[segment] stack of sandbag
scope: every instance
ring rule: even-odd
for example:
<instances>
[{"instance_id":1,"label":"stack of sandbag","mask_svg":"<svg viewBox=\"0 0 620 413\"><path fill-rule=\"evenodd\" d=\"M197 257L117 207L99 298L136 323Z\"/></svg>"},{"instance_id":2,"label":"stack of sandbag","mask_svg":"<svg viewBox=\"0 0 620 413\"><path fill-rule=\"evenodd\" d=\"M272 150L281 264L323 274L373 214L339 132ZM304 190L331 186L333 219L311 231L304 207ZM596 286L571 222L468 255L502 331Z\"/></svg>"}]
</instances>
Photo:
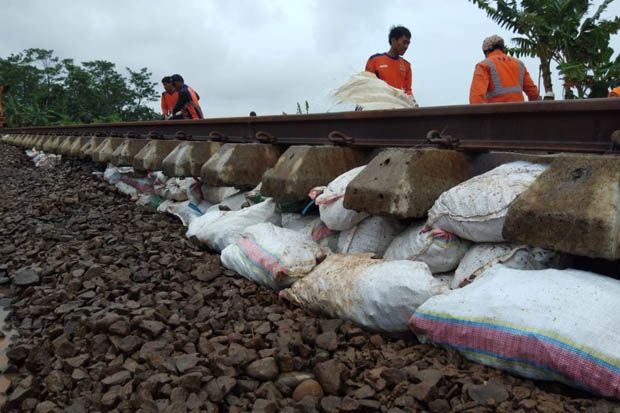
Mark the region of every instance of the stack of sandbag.
<instances>
[{"instance_id":1,"label":"stack of sandbag","mask_svg":"<svg viewBox=\"0 0 620 413\"><path fill-rule=\"evenodd\" d=\"M384 258L396 260L407 260L420 261L427 264L432 273L443 273L454 270L470 247L470 242L462 239L453 234L438 228L431 228L422 223L416 223L399 235L395 237L384 254Z\"/></svg>"},{"instance_id":2,"label":"stack of sandbag","mask_svg":"<svg viewBox=\"0 0 620 413\"><path fill-rule=\"evenodd\" d=\"M400 223L397 219L389 217L372 216L365 219L353 227L345 231L340 232L338 239L338 253L372 253L376 258L381 258L396 236L404 230L404 225Z\"/></svg>"},{"instance_id":3,"label":"stack of sandbag","mask_svg":"<svg viewBox=\"0 0 620 413\"><path fill-rule=\"evenodd\" d=\"M351 210L344 207L344 197L347 185L367 166L360 166L344 173L336 178L325 187L319 195L313 198L318 207L321 220L326 224L329 229L336 231L345 231L350 229L363 220L368 217L368 213ZM314 193L318 191L316 187L311 193L311 199Z\"/></svg>"},{"instance_id":4,"label":"stack of sandbag","mask_svg":"<svg viewBox=\"0 0 620 413\"><path fill-rule=\"evenodd\" d=\"M288 229L278 227L270 223L261 223L249 227L244 231L234 244L227 246L222 252L221 259L224 266L257 283L278 290L289 286L307 274L320 262L325 258L325 252L307 235Z\"/></svg>"},{"instance_id":5,"label":"stack of sandbag","mask_svg":"<svg viewBox=\"0 0 620 413\"><path fill-rule=\"evenodd\" d=\"M567 257L562 254L556 252L521 244L507 243L482 243L472 246L463 257L455 271L453 281L452 279L451 288L460 288L470 283L477 277L490 268L498 264L502 264L506 267L515 269L526 270L540 270L568 264Z\"/></svg>"},{"instance_id":6,"label":"stack of sandbag","mask_svg":"<svg viewBox=\"0 0 620 413\"><path fill-rule=\"evenodd\" d=\"M32 161L34 162L36 168L52 168L59 164L61 160L62 156L53 154L47 154L42 151L37 152L35 149L34 151L30 152Z\"/></svg>"},{"instance_id":7,"label":"stack of sandbag","mask_svg":"<svg viewBox=\"0 0 620 413\"><path fill-rule=\"evenodd\" d=\"M188 228L187 237L192 238L204 243L213 250L220 252L229 245L235 243L244 231L249 227L258 223L269 222L279 226L281 222L280 214L276 210L276 203L271 199L268 200L237 211L225 211L215 208L211 208L202 216L195 219L190 223Z\"/></svg>"},{"instance_id":8,"label":"stack of sandbag","mask_svg":"<svg viewBox=\"0 0 620 413\"><path fill-rule=\"evenodd\" d=\"M617 303L620 292L620 281L586 271L549 269L540 271L516 270L497 265L486 272L471 284L443 295L433 297L420 306L410 320L410 326L420 339L458 350L468 359L535 380L555 380L605 396L620 399L620 310Z\"/></svg>"},{"instance_id":9,"label":"stack of sandbag","mask_svg":"<svg viewBox=\"0 0 620 413\"><path fill-rule=\"evenodd\" d=\"M453 233L462 238L477 242L500 242L504 241L502 233L505 218L509 207L516 197L526 190L531 183L546 169L547 165L519 161L502 165L490 171L466 181L443 193L437 200L428 214L428 225Z\"/></svg>"},{"instance_id":10,"label":"stack of sandbag","mask_svg":"<svg viewBox=\"0 0 620 413\"><path fill-rule=\"evenodd\" d=\"M449 287L446 283L434 278L427 265L421 262L405 261L388 261L372 259L370 254L331 254L311 272L280 293L281 297L307 309L332 317L350 320L370 329L395 332L407 330L407 321L412 311L432 296L446 291Z\"/></svg>"},{"instance_id":11,"label":"stack of sandbag","mask_svg":"<svg viewBox=\"0 0 620 413\"><path fill-rule=\"evenodd\" d=\"M320 217L309 215L310 216L305 216L295 213L283 213L281 225L285 228L310 236L312 240L322 247L328 248L331 252L336 252L338 247L338 231L334 231L330 229L321 221Z\"/></svg>"}]
</instances>

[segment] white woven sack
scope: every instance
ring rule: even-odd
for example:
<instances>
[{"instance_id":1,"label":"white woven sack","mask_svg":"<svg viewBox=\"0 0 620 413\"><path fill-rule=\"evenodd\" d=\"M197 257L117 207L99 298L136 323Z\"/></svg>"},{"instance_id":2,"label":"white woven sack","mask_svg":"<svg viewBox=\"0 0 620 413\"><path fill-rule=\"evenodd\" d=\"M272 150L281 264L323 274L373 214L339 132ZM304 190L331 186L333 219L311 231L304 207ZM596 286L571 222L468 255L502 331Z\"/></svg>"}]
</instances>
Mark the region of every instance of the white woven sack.
<instances>
[{"instance_id":1,"label":"white woven sack","mask_svg":"<svg viewBox=\"0 0 620 413\"><path fill-rule=\"evenodd\" d=\"M500 242L504 241L502 234L505 218L509 207L516 197L526 190L548 166L519 161L502 165L490 171L462 183L445 192L438 198L428 214L428 225L451 232L463 238L476 242Z\"/></svg>"}]
</instances>

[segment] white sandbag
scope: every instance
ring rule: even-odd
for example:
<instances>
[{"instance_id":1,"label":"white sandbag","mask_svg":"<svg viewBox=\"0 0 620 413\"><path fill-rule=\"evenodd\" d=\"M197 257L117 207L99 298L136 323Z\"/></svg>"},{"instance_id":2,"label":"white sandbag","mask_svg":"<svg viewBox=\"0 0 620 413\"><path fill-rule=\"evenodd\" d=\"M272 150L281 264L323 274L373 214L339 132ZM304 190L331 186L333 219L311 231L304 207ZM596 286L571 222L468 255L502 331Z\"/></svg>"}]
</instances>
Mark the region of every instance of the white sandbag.
<instances>
[{"instance_id":1,"label":"white sandbag","mask_svg":"<svg viewBox=\"0 0 620 413\"><path fill-rule=\"evenodd\" d=\"M367 213L346 209L343 204L346 187L366 166L360 166L349 171L339 176L327 185L323 192L315 198L315 202L319 207L319 211L321 219L330 229L338 231L344 231L351 228L364 219L369 216Z\"/></svg>"},{"instance_id":2,"label":"white sandbag","mask_svg":"<svg viewBox=\"0 0 620 413\"><path fill-rule=\"evenodd\" d=\"M449 232L428 227L423 224L414 224L400 235L396 236L383 256L387 259L403 260L404 259L425 262L433 273L444 273L455 269L464 255L470 247L470 243Z\"/></svg>"},{"instance_id":3,"label":"white sandbag","mask_svg":"<svg viewBox=\"0 0 620 413\"><path fill-rule=\"evenodd\" d=\"M178 202L167 200L162 202L157 209L157 212L168 213L177 217L181 220L182 225L187 227L193 220L201 216L202 213L191 207L189 201Z\"/></svg>"},{"instance_id":4,"label":"white sandbag","mask_svg":"<svg viewBox=\"0 0 620 413\"><path fill-rule=\"evenodd\" d=\"M103 176L104 180L111 184L115 184L120 181L125 174L129 174L134 172L134 167L117 167L111 164L108 164L105 171L104 170Z\"/></svg>"},{"instance_id":5,"label":"white sandbag","mask_svg":"<svg viewBox=\"0 0 620 413\"><path fill-rule=\"evenodd\" d=\"M41 152L32 158L36 168L42 168L44 169L49 168L53 168L61 162L62 156L53 154L46 154L43 152Z\"/></svg>"},{"instance_id":6,"label":"white sandbag","mask_svg":"<svg viewBox=\"0 0 620 413\"><path fill-rule=\"evenodd\" d=\"M219 217L216 221L204 226L196 235L197 239L205 243L212 249L216 251L221 251L229 245L235 243L244 231L249 227L258 223L269 222L280 226L281 219L280 215L276 210L276 204L271 198L261 203L236 211L220 211L226 213Z\"/></svg>"},{"instance_id":7,"label":"white sandbag","mask_svg":"<svg viewBox=\"0 0 620 413\"><path fill-rule=\"evenodd\" d=\"M208 186L202 183L201 190L202 194L202 198L213 204L217 204L221 203L224 199L228 198L240 192L240 190L234 187L216 187Z\"/></svg>"},{"instance_id":8,"label":"white sandbag","mask_svg":"<svg viewBox=\"0 0 620 413\"><path fill-rule=\"evenodd\" d=\"M191 191L191 188L195 181L195 179L191 177L187 178L171 178L166 181L164 190L163 195L168 200L180 202L188 200L188 195Z\"/></svg>"},{"instance_id":9,"label":"white sandbag","mask_svg":"<svg viewBox=\"0 0 620 413\"><path fill-rule=\"evenodd\" d=\"M137 200L140 193L137 189L129 185L122 181L118 181L115 185L118 191L126 195L130 196L132 200Z\"/></svg>"},{"instance_id":10,"label":"white sandbag","mask_svg":"<svg viewBox=\"0 0 620 413\"><path fill-rule=\"evenodd\" d=\"M334 254L329 256L310 273L287 289L281 292L280 296L306 309L324 314L329 317L347 319L370 329L393 332L406 330L408 321L412 311L432 296L448 290L448 285L434 278L425 263L410 261L388 261L371 259L370 254Z\"/></svg>"},{"instance_id":11,"label":"white sandbag","mask_svg":"<svg viewBox=\"0 0 620 413\"><path fill-rule=\"evenodd\" d=\"M620 399L620 356L618 352L620 340L620 308L617 301L620 296L620 281L586 271L549 269L538 271L516 270L497 265L484 273L476 282L443 295L431 298L416 311L408 324L421 340L457 349L468 359L535 380L556 380L608 397Z\"/></svg>"},{"instance_id":12,"label":"white sandbag","mask_svg":"<svg viewBox=\"0 0 620 413\"><path fill-rule=\"evenodd\" d=\"M508 243L485 243L475 245L469 249L460 262L456 270L451 284L451 288L459 288L468 284L487 270L495 265L500 263L509 268L524 270L540 270L552 267L559 263L560 255L556 252L520 244Z\"/></svg>"},{"instance_id":13,"label":"white sandbag","mask_svg":"<svg viewBox=\"0 0 620 413\"><path fill-rule=\"evenodd\" d=\"M332 93L338 103L352 103L361 106L365 110L394 109L411 108L418 107L413 97L407 96L402 90L396 89L377 77L374 73L364 71L353 75L348 82Z\"/></svg>"},{"instance_id":14,"label":"white sandbag","mask_svg":"<svg viewBox=\"0 0 620 413\"><path fill-rule=\"evenodd\" d=\"M383 257L384 253L395 237L405 229L404 225L396 219L388 217L371 216L365 219L351 229L340 232L338 240L338 253L373 253L375 257L379 258Z\"/></svg>"},{"instance_id":15,"label":"white sandbag","mask_svg":"<svg viewBox=\"0 0 620 413\"><path fill-rule=\"evenodd\" d=\"M282 227L310 236L319 246L326 248L333 252L337 252L339 232L330 229L316 216L302 216L301 214L293 213L282 213Z\"/></svg>"},{"instance_id":16,"label":"white sandbag","mask_svg":"<svg viewBox=\"0 0 620 413\"><path fill-rule=\"evenodd\" d=\"M325 258L325 254L317 244L308 236L295 231L275 226L270 223L262 223L248 227L234 244L230 245L223 250L221 256L222 264L229 269L233 270L245 277L260 284L278 290L290 286L293 282L309 273L317 264Z\"/></svg>"},{"instance_id":17,"label":"white sandbag","mask_svg":"<svg viewBox=\"0 0 620 413\"><path fill-rule=\"evenodd\" d=\"M186 238L194 239L201 242L205 242L205 239L202 237L207 228L225 215L231 211L221 211L218 209L213 209L211 208L202 215L196 219L192 220L188 226L188 229L186 233Z\"/></svg>"},{"instance_id":18,"label":"white sandbag","mask_svg":"<svg viewBox=\"0 0 620 413\"><path fill-rule=\"evenodd\" d=\"M443 193L437 200L428 214L428 225L446 230L466 239L476 242L503 242L502 232L505 219L509 207L516 197L526 190L531 183L546 169L547 165L519 161L502 165L490 171L462 183Z\"/></svg>"}]
</instances>

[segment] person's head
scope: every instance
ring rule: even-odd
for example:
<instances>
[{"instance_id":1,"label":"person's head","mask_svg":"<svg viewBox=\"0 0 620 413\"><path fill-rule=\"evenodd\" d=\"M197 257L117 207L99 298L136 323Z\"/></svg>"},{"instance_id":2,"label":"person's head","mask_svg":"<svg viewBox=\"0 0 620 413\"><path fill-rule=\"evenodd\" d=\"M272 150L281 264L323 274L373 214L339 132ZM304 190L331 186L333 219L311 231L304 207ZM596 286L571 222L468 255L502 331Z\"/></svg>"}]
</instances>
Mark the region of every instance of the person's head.
<instances>
[{"instance_id":1,"label":"person's head","mask_svg":"<svg viewBox=\"0 0 620 413\"><path fill-rule=\"evenodd\" d=\"M171 78L172 82L175 88L175 89L179 90L184 84L184 80L182 76L178 74L175 74L171 76Z\"/></svg>"},{"instance_id":2,"label":"person's head","mask_svg":"<svg viewBox=\"0 0 620 413\"><path fill-rule=\"evenodd\" d=\"M166 76L161 80L164 90L169 93L173 92L175 90L174 86L172 82L172 78L170 76Z\"/></svg>"},{"instance_id":3,"label":"person's head","mask_svg":"<svg viewBox=\"0 0 620 413\"><path fill-rule=\"evenodd\" d=\"M484 39L482 46L482 50L485 56L489 53L495 50L500 50L504 52L506 51L504 42L503 38L497 35L493 35Z\"/></svg>"},{"instance_id":4,"label":"person's head","mask_svg":"<svg viewBox=\"0 0 620 413\"><path fill-rule=\"evenodd\" d=\"M393 52L400 56L404 55L408 48L411 40L411 33L406 27L402 26L393 26L390 31L388 37L391 50Z\"/></svg>"}]
</instances>

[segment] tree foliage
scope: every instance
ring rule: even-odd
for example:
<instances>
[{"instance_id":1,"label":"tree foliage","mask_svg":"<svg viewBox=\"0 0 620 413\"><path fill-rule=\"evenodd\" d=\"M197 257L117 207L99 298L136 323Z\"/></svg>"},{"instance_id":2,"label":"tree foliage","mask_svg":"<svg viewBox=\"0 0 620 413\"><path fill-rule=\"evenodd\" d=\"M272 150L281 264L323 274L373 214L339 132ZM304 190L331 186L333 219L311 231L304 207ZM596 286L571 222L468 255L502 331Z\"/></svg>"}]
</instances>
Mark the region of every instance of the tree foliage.
<instances>
[{"instance_id":1,"label":"tree foliage","mask_svg":"<svg viewBox=\"0 0 620 413\"><path fill-rule=\"evenodd\" d=\"M620 17L615 16L612 20L603 19L602 15L614 0L605 0L594 10L592 0L470 0L502 27L518 34L512 41L517 46L510 50L518 56L539 57L545 90L552 91L551 62L555 62L565 83L566 97L599 97L605 95L607 88L617 82L620 72L620 59L612 59L614 52L609 45L611 37L620 30Z\"/></svg>"},{"instance_id":2,"label":"tree foliage","mask_svg":"<svg viewBox=\"0 0 620 413\"><path fill-rule=\"evenodd\" d=\"M156 83L151 81L151 74L146 67L136 71L126 68L127 76L118 72L114 63L102 60L89 61L79 64L70 59L58 59L51 50L33 48L0 59L0 84L8 86L5 96L5 111L9 126L34 126L81 123L142 120L156 119L158 115L146 105L159 97L155 89Z\"/></svg>"}]
</instances>

